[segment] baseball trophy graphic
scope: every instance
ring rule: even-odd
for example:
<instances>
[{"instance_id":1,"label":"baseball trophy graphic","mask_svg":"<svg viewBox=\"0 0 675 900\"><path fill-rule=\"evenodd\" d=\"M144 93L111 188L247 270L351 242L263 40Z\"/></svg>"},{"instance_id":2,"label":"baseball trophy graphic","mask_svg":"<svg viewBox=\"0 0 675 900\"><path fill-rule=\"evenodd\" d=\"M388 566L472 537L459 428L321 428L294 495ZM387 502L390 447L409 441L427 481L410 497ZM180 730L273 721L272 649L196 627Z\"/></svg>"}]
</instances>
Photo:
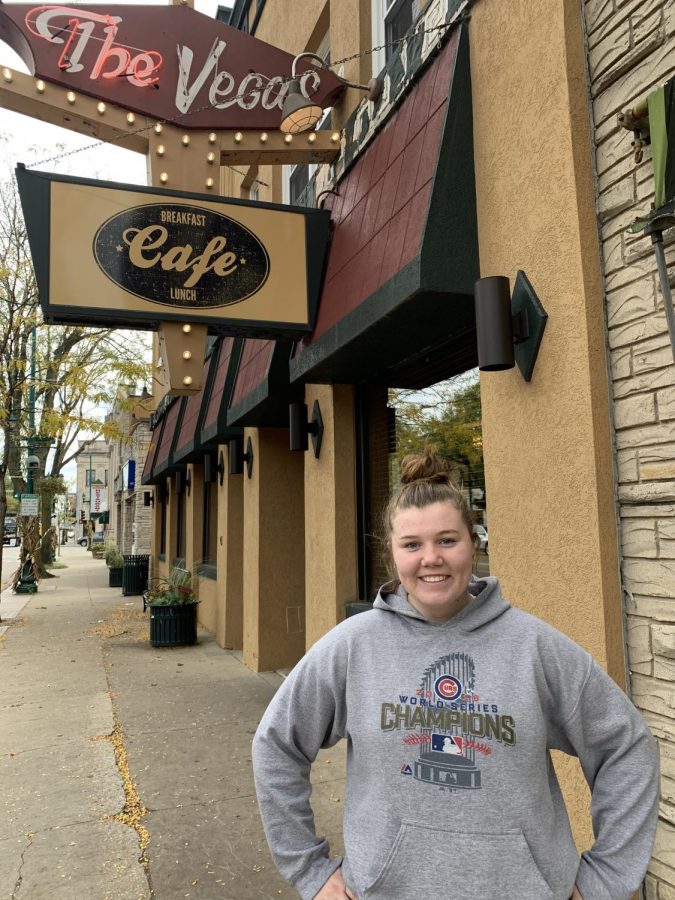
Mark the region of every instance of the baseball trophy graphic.
<instances>
[{"instance_id":1,"label":"baseball trophy graphic","mask_svg":"<svg viewBox=\"0 0 675 900\"><path fill-rule=\"evenodd\" d=\"M453 789L476 789L481 787L481 774L475 763L475 750L469 734L461 732L461 726L457 725L449 732L434 728L421 730L428 738L421 746L419 758L414 762L414 776L417 780ZM439 659L423 673L422 692L431 692L435 699L448 702L459 701L465 693L473 694L475 677L473 660L464 653L455 653Z\"/></svg>"}]
</instances>

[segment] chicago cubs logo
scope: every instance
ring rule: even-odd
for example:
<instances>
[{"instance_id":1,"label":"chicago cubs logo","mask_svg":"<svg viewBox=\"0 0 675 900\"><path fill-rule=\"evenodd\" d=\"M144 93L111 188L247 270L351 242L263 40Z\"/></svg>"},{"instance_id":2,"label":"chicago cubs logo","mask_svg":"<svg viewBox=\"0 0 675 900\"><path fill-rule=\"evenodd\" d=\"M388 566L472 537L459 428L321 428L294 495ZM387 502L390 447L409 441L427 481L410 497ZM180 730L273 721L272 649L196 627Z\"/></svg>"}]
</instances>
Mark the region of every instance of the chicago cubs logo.
<instances>
[{"instance_id":1,"label":"chicago cubs logo","mask_svg":"<svg viewBox=\"0 0 675 900\"><path fill-rule=\"evenodd\" d=\"M462 684L455 676L444 674L438 677L434 684L434 690L437 696L442 700L454 700L462 695Z\"/></svg>"}]
</instances>

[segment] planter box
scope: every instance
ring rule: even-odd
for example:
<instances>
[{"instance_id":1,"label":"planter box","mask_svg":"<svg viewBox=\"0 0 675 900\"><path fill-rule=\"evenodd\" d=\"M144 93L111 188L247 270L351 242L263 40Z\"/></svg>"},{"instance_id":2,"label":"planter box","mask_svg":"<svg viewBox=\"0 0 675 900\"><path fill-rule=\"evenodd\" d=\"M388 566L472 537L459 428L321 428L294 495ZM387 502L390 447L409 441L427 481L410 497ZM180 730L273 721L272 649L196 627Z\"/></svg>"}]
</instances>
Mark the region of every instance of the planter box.
<instances>
[{"instance_id":1,"label":"planter box","mask_svg":"<svg viewBox=\"0 0 675 900\"><path fill-rule=\"evenodd\" d=\"M177 646L194 644L197 640L197 603L168 606L150 606L150 642L152 646Z\"/></svg>"},{"instance_id":2,"label":"planter box","mask_svg":"<svg viewBox=\"0 0 675 900\"><path fill-rule=\"evenodd\" d=\"M109 567L109 587L122 587L123 567Z\"/></svg>"}]
</instances>

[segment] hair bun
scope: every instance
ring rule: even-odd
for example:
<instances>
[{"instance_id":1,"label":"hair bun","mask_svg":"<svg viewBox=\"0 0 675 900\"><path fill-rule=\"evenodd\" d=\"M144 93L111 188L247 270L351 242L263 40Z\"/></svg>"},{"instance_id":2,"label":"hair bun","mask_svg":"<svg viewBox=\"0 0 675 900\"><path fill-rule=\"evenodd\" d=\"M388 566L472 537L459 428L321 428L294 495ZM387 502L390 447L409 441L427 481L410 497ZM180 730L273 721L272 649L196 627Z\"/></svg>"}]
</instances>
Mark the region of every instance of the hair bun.
<instances>
[{"instance_id":1,"label":"hair bun","mask_svg":"<svg viewBox=\"0 0 675 900\"><path fill-rule=\"evenodd\" d=\"M414 453L406 455L401 462L400 480L402 485L409 484L419 481L426 481L438 483L449 483L450 479L447 464L432 450L426 450L421 453Z\"/></svg>"}]
</instances>

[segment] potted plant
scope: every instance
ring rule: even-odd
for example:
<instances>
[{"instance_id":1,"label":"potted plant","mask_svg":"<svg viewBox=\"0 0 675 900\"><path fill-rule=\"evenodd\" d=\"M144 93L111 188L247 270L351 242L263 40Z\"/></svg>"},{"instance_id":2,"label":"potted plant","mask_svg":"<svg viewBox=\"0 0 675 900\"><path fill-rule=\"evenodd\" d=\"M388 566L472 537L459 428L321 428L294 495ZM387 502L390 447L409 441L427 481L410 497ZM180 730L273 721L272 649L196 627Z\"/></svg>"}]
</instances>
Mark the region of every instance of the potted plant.
<instances>
[{"instance_id":1,"label":"potted plant","mask_svg":"<svg viewBox=\"0 0 675 900\"><path fill-rule=\"evenodd\" d=\"M105 551L104 558L109 571L109 587L122 587L123 571L124 560L122 555L115 546L109 546Z\"/></svg>"},{"instance_id":2,"label":"potted plant","mask_svg":"<svg viewBox=\"0 0 675 900\"><path fill-rule=\"evenodd\" d=\"M198 601L193 584L193 572L175 565L170 571L168 577L158 580L143 594L144 608L150 607L150 641L152 646L176 646L196 643L197 637L196 617Z\"/></svg>"}]
</instances>

